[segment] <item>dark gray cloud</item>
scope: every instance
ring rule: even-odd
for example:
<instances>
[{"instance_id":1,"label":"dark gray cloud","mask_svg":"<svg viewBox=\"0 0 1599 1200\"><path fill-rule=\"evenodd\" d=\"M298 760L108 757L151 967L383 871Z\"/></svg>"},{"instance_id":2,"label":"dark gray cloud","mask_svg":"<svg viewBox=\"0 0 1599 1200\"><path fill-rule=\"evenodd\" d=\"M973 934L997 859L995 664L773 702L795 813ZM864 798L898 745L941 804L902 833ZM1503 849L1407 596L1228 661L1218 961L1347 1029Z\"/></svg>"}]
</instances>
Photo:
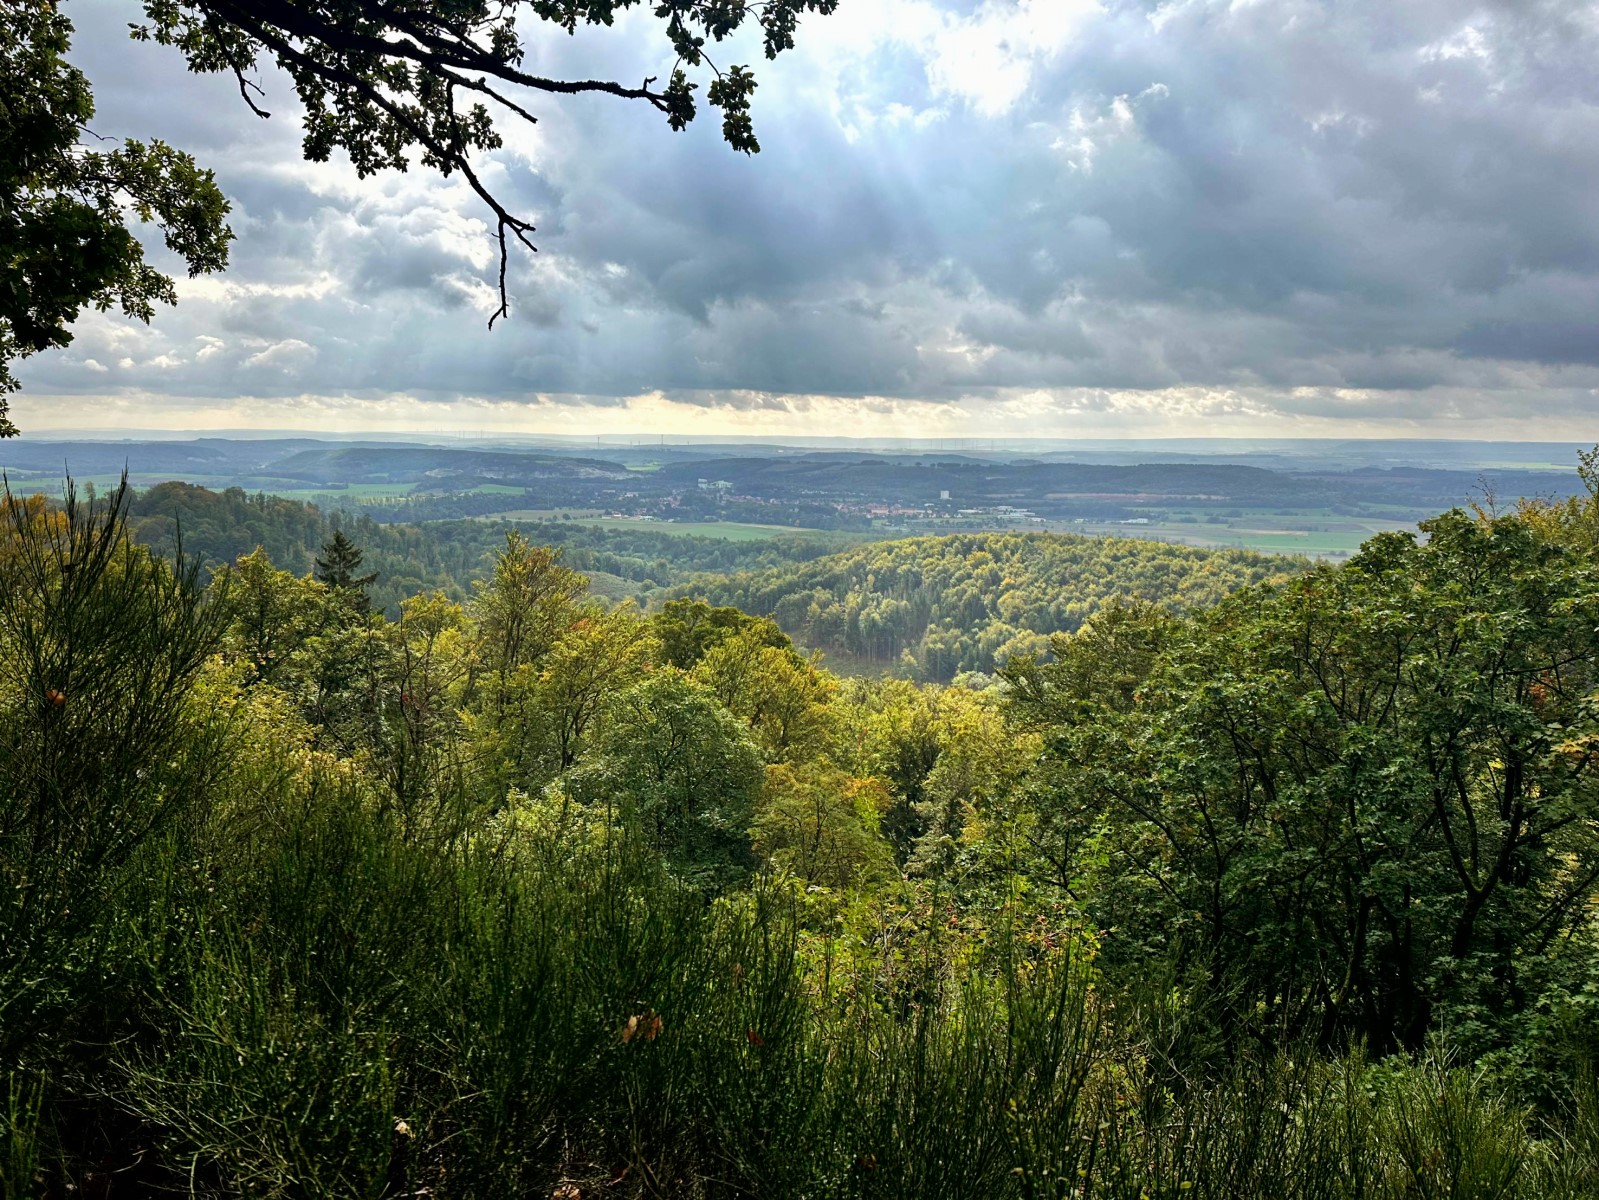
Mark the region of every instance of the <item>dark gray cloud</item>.
<instances>
[{"instance_id":1,"label":"dark gray cloud","mask_svg":"<svg viewBox=\"0 0 1599 1200\"><path fill-rule=\"evenodd\" d=\"M121 40L133 10L124 0L77 0L78 57L99 87L101 133L162 135L213 164L237 207L238 244L228 276L196 285L149 330L94 317L71 350L30 365L24 379L39 394L130 392L180 398L392 396L541 403L554 394L589 403L664 391L697 408L784 407L783 396L958 402L971 414L1038 392L1037 412L1093 412L1248 413L1349 421L1516 418L1531 402L1571 423L1599 416L1599 74L1599 18L1584 0L1177 0L1165 2L847 0L837 16L802 27L799 50L761 68L756 117L765 152L746 160L720 144L713 115L674 137L652 111L601 98L535 104L541 125L515 134L486 176L539 226L540 255L513 261L514 320L487 332L494 264L480 207L461 187L418 173L357 182L346 167L300 163L293 97L282 79L265 78L273 120L252 118L226 79L185 76L171 52ZM611 32L531 41L538 71L631 79L662 70L660 35L637 13ZM758 57L741 43L727 61Z\"/></svg>"}]
</instances>

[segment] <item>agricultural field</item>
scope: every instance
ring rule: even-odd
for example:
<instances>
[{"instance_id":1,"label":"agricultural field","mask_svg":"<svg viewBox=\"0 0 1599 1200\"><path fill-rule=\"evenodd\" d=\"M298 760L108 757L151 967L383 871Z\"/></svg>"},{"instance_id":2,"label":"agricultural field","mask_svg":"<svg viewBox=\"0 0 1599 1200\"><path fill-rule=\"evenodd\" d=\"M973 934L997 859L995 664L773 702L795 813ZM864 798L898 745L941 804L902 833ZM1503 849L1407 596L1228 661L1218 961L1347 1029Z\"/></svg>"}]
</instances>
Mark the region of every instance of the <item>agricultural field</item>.
<instances>
[{"instance_id":1,"label":"agricultural field","mask_svg":"<svg viewBox=\"0 0 1599 1200\"><path fill-rule=\"evenodd\" d=\"M778 525L735 522L683 522L601 517L585 522L604 529L653 532L677 536L691 536L715 538L733 541L756 541L780 536L821 538L854 542L874 540L871 535L860 533L851 534L838 531L817 530Z\"/></svg>"},{"instance_id":2,"label":"agricultural field","mask_svg":"<svg viewBox=\"0 0 1599 1200\"><path fill-rule=\"evenodd\" d=\"M1354 555L1365 541L1381 532L1416 529L1414 522L1376 517L1352 517L1325 515L1313 511L1292 514L1251 512L1243 516L1212 523L1194 518L1153 520L1147 525L1095 522L1050 524L1051 531L1145 538L1205 548L1231 548L1341 560Z\"/></svg>"},{"instance_id":3,"label":"agricultural field","mask_svg":"<svg viewBox=\"0 0 1599 1200\"><path fill-rule=\"evenodd\" d=\"M269 488L271 494L285 498L305 501L335 503L362 502L397 499L411 494L412 486L407 484L371 483L350 483L331 487L326 485L316 487L290 486Z\"/></svg>"},{"instance_id":4,"label":"agricultural field","mask_svg":"<svg viewBox=\"0 0 1599 1200\"><path fill-rule=\"evenodd\" d=\"M598 510L535 508L528 507L487 514L474 519L498 521L535 522L573 521L593 524L603 514Z\"/></svg>"},{"instance_id":5,"label":"agricultural field","mask_svg":"<svg viewBox=\"0 0 1599 1200\"><path fill-rule=\"evenodd\" d=\"M565 509L516 509L484 515L481 520L524 522L569 522L609 531L641 532L680 537L699 537L741 542L757 541L777 537L819 538L849 544L877 539L877 534L813 529L783 525L726 521L676 521L645 518L604 516L597 512Z\"/></svg>"}]
</instances>

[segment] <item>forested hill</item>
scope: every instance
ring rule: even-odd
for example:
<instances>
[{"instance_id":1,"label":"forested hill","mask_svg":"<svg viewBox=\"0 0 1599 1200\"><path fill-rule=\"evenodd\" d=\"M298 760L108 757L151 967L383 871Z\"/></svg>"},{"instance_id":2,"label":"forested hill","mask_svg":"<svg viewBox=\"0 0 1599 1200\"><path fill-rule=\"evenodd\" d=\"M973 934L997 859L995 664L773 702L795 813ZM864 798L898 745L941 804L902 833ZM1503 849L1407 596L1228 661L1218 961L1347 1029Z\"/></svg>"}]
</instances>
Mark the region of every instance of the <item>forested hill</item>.
<instances>
[{"instance_id":1,"label":"forested hill","mask_svg":"<svg viewBox=\"0 0 1599 1200\"><path fill-rule=\"evenodd\" d=\"M126 494L99 508L27 498L0 506L0 1198L331 1196L644 1200L656 1196L967 1200L1592 1200L1599 1195L1599 451L1584 459L1585 499L1447 515L1372 538L1351 562L1199 603L1296 563L1129 541L1019 535L930 538L876 546L736 583L751 600L810 592L800 619L868 631L884 612L943 631L969 620L980 637L1082 624L1044 660L1010 659L996 687L837 676L762 618L685 599L648 614L595 600L562 557L513 529L465 586L469 604L421 593L390 619L375 610L352 533L321 550L315 578L252 551L208 582L127 541ZM304 516L271 500L168 491L196 539L287 529ZM1100 603L1116 591L1194 607Z\"/></svg>"},{"instance_id":2,"label":"forested hill","mask_svg":"<svg viewBox=\"0 0 1599 1200\"><path fill-rule=\"evenodd\" d=\"M438 590L457 600L466 598L469 580L480 575L495 551L503 549L510 522L477 519L382 525L366 514L330 513L304 502L230 488L220 491L181 482L166 482L137 493L131 502L129 526L134 538L169 556L181 542L186 553L211 567L229 563L261 546L275 564L300 576L309 572L320 548L339 527L363 549L366 568L379 574L369 593L376 609L397 618L402 600L424 591ZM561 550L564 564L589 576L594 593L613 600L632 595L643 599L699 573L768 569L816 558L842 545L841 535L796 534L746 542L634 529L606 529L574 522L515 523L532 542Z\"/></svg>"},{"instance_id":3,"label":"forested hill","mask_svg":"<svg viewBox=\"0 0 1599 1200\"><path fill-rule=\"evenodd\" d=\"M745 543L640 530L612 530L560 522L519 526L532 542L561 550L564 564L587 575L595 594L614 601L631 595L648 605L667 595L693 595L776 619L789 635L839 661L941 682L967 670L990 671L1016 653L1043 651L1052 633L1074 631L1111 596L1132 596L1186 610L1208 605L1246 585L1304 569L1305 561L1235 550L1205 550L1151 541L1032 533L976 533L875 542L837 551L825 538L780 537ZM506 541L507 522L470 520L384 526L363 515L327 514L309 504L230 489L219 492L183 483L162 483L135 496L129 527L137 539L168 555L181 539L186 552L211 566L229 563L261 546L278 566L302 576L337 527L363 549L365 568L378 574L369 596L377 610L397 617L403 600L428 590L465 600L469 583Z\"/></svg>"},{"instance_id":4,"label":"forested hill","mask_svg":"<svg viewBox=\"0 0 1599 1200\"><path fill-rule=\"evenodd\" d=\"M806 563L720 577L700 576L681 591L775 619L785 632L803 644L858 663L894 668L930 680L946 680L963 671L990 671L1014 654L1046 650L1050 633L1073 632L1111 597L1130 596L1185 610L1212 604L1241 587L1304 570L1306 561L1235 550L1208 550L1141 540L1033 533L977 533L872 543Z\"/></svg>"}]
</instances>

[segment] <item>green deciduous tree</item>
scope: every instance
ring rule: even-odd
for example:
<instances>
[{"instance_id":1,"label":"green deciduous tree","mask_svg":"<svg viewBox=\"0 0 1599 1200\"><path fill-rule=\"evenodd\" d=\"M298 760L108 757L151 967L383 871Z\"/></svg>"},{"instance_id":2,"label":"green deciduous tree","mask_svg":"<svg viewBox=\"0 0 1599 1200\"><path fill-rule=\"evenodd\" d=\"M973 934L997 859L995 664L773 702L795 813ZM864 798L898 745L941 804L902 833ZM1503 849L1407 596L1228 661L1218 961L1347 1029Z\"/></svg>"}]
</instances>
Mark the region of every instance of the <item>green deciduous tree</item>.
<instances>
[{"instance_id":1,"label":"green deciduous tree","mask_svg":"<svg viewBox=\"0 0 1599 1200\"><path fill-rule=\"evenodd\" d=\"M761 757L741 724L721 707L709 691L673 668L663 668L612 698L603 727L561 787L579 801L616 810L625 826L638 831L662 854L676 875L708 889L719 889L745 875L754 865L749 832L762 782Z\"/></svg>"},{"instance_id":2,"label":"green deciduous tree","mask_svg":"<svg viewBox=\"0 0 1599 1200\"><path fill-rule=\"evenodd\" d=\"M549 648L534 661L523 662L502 679L491 674L471 723L476 735L483 788L491 799L503 799L511 787L532 794L575 763L611 699L637 681L654 659L657 646L648 623L629 607L607 610L592 604L571 609L566 627L555 632Z\"/></svg>"},{"instance_id":3,"label":"green deciduous tree","mask_svg":"<svg viewBox=\"0 0 1599 1200\"><path fill-rule=\"evenodd\" d=\"M991 699L969 691L952 689L939 697L936 726L939 742L937 761L922 780L916 817L922 832L907 864L908 874L950 879L970 873L978 867L990 815L998 811L1036 751L1034 740L1007 730L1001 711Z\"/></svg>"},{"instance_id":4,"label":"green deciduous tree","mask_svg":"<svg viewBox=\"0 0 1599 1200\"><path fill-rule=\"evenodd\" d=\"M1590 561L1518 516L1487 518L1455 512L1423 524L1426 542L1399 533L1378 536L1342 571L1323 570L1278 590L1246 593L1154 644L1148 623L1101 643L1118 647L1111 669L1091 672L1067 655L1016 695L1023 712L1043 713L1054 765L1042 782L1038 805L1093 866L1091 909L1101 927L1114 929L1106 958L1143 971L1149 954L1170 954L1180 970L1195 972L1238 1022L1263 1020L1333 1042L1360 1037L1376 1048L1415 1047L1442 1024L1479 1047L1503 1041L1511 1024L1538 1004L1558 961L1592 954L1591 904L1599 874L1599 729L1593 697L1599 678L1599 580Z\"/></svg>"},{"instance_id":5,"label":"green deciduous tree","mask_svg":"<svg viewBox=\"0 0 1599 1200\"><path fill-rule=\"evenodd\" d=\"M611 698L632 684L654 658L657 646L646 623L629 606L608 611L593 605L577 618L552 647L547 666L531 682L533 700L553 753L553 763L559 770L575 763L585 738Z\"/></svg>"},{"instance_id":6,"label":"green deciduous tree","mask_svg":"<svg viewBox=\"0 0 1599 1200\"><path fill-rule=\"evenodd\" d=\"M17 432L7 418L7 396L19 386L10 371L11 362L72 341L71 323L83 309L119 307L125 314L149 322L155 303L176 303L174 282L148 264L129 220L156 224L169 248L183 259L191 275L223 269L232 235L225 220L229 207L210 172L199 169L192 157L159 141L128 140L112 149L86 143L95 109L89 81L66 61L72 28L53 0L0 5L0 438Z\"/></svg>"},{"instance_id":7,"label":"green deciduous tree","mask_svg":"<svg viewBox=\"0 0 1599 1200\"><path fill-rule=\"evenodd\" d=\"M537 667L574 618L577 605L587 588L588 579L561 564L559 551L532 545L523 534L514 530L507 533L505 549L496 555L491 579L477 582L478 595L473 608L482 634L484 662L494 676L496 691L492 701L498 711L506 703L511 677L523 666Z\"/></svg>"},{"instance_id":8,"label":"green deciduous tree","mask_svg":"<svg viewBox=\"0 0 1599 1200\"><path fill-rule=\"evenodd\" d=\"M775 764L767 768L759 807L752 830L756 850L776 868L787 870L807 882L840 890L880 881L895 875L892 849L879 832L880 817L891 797L881 780L855 778L825 762L797 765Z\"/></svg>"},{"instance_id":9,"label":"green deciduous tree","mask_svg":"<svg viewBox=\"0 0 1599 1200\"><path fill-rule=\"evenodd\" d=\"M733 607L714 607L702 600L687 598L668 600L652 618L656 635L661 640L663 661L684 670L692 669L710 649L735 634L753 632L753 642L785 650L793 645L790 640L770 619L753 617Z\"/></svg>"},{"instance_id":10,"label":"green deciduous tree","mask_svg":"<svg viewBox=\"0 0 1599 1200\"><path fill-rule=\"evenodd\" d=\"M231 617L226 643L231 652L248 662L256 679L271 683L287 683L290 661L308 640L321 631L327 619L327 588L321 583L275 567L264 550L258 547L223 572L228 594L228 610Z\"/></svg>"},{"instance_id":11,"label":"green deciduous tree","mask_svg":"<svg viewBox=\"0 0 1599 1200\"><path fill-rule=\"evenodd\" d=\"M384 784L406 830L437 826L444 806L463 795L465 768L460 737L462 705L471 690L476 667L476 650L463 608L438 593L427 593L405 600L399 621L387 623L380 618L371 628L356 631L354 637L378 645L365 654L367 692L359 708L364 734L360 748L373 772Z\"/></svg>"},{"instance_id":12,"label":"green deciduous tree","mask_svg":"<svg viewBox=\"0 0 1599 1200\"><path fill-rule=\"evenodd\" d=\"M694 677L710 688L724 706L745 721L771 761L817 757L828 750L835 730L830 705L837 688L835 680L790 647L774 645L767 622L758 622L714 644L693 670Z\"/></svg>"}]
</instances>

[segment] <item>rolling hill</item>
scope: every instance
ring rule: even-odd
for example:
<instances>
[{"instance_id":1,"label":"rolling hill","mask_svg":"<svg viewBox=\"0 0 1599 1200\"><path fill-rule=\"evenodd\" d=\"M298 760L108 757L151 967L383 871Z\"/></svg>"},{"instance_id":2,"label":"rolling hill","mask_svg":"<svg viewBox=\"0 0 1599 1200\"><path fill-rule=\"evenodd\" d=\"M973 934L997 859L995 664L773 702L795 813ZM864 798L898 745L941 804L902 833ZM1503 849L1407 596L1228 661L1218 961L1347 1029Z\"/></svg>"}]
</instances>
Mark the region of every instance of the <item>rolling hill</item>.
<instances>
[{"instance_id":1,"label":"rolling hill","mask_svg":"<svg viewBox=\"0 0 1599 1200\"><path fill-rule=\"evenodd\" d=\"M1127 596L1184 609L1210 604L1245 586L1306 570L1307 561L1234 550L1205 550L1150 541L1037 533L986 533L913 538L867 544L805 563L723 576L701 576L676 591L772 618L802 645L825 651L843 664L902 671L932 680L946 680L963 671L990 671L1013 654L1042 652L1051 633L1074 631L1110 598Z\"/></svg>"}]
</instances>

